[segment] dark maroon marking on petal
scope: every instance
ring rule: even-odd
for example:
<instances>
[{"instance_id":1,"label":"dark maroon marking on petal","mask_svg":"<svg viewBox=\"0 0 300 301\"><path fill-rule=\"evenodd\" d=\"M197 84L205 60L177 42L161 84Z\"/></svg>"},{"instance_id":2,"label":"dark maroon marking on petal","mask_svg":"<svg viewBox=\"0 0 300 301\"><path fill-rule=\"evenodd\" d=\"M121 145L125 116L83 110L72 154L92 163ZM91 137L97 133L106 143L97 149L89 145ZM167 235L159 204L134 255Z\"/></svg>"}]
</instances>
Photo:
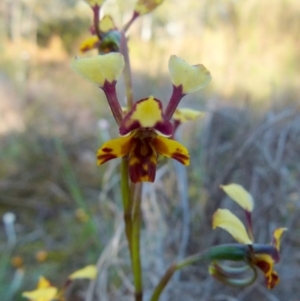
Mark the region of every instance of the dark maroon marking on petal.
<instances>
[{"instance_id":1,"label":"dark maroon marking on petal","mask_svg":"<svg viewBox=\"0 0 300 301\"><path fill-rule=\"evenodd\" d=\"M151 144L152 138L146 138L142 139L138 138L134 138L135 140L135 147L133 152L136 157L143 161L146 158L148 158L153 155L153 151L154 152L151 146ZM142 148L146 149L146 151L143 155L142 151Z\"/></svg>"},{"instance_id":2,"label":"dark maroon marking on petal","mask_svg":"<svg viewBox=\"0 0 300 301\"><path fill-rule=\"evenodd\" d=\"M130 118L125 117L128 115L126 115L122 121L119 128L119 132L121 136L127 135L129 133L136 129L141 128L141 126L139 122L137 120L133 121L128 125L126 123L130 122L129 119Z\"/></svg>"},{"instance_id":3,"label":"dark maroon marking on petal","mask_svg":"<svg viewBox=\"0 0 300 301\"><path fill-rule=\"evenodd\" d=\"M163 115L162 114L163 121L161 121L155 124L153 128L161 133L166 136L172 136L173 134L173 126L171 122Z\"/></svg>"},{"instance_id":4,"label":"dark maroon marking on petal","mask_svg":"<svg viewBox=\"0 0 300 301\"><path fill-rule=\"evenodd\" d=\"M151 162L148 162L148 164L144 163L145 164L139 163L137 163L133 165L129 166L129 172L130 178L133 183L135 183L143 181L143 177L144 179L146 175L148 178L148 182L154 182L156 174L156 165ZM144 168L144 165L147 165L147 169Z\"/></svg>"},{"instance_id":5,"label":"dark maroon marking on petal","mask_svg":"<svg viewBox=\"0 0 300 301\"><path fill-rule=\"evenodd\" d=\"M106 148L103 148L100 150L106 153L112 152L114 150L112 148L104 147Z\"/></svg>"},{"instance_id":6,"label":"dark maroon marking on petal","mask_svg":"<svg viewBox=\"0 0 300 301\"><path fill-rule=\"evenodd\" d=\"M173 154L172 157L174 159L178 161L184 165L184 163L188 160L189 160L190 157L187 155L185 155L177 152Z\"/></svg>"},{"instance_id":7,"label":"dark maroon marking on petal","mask_svg":"<svg viewBox=\"0 0 300 301\"><path fill-rule=\"evenodd\" d=\"M137 137L132 139L133 143L132 142L133 148L129 155L129 172L131 180L135 183L139 182L144 181L143 178L147 177L149 182L154 182L156 173L156 163L152 162L157 160L157 154L152 144L153 138L150 137L146 138L139 138ZM130 158L138 159L138 162L130 166ZM143 153L142 148L144 148Z\"/></svg>"},{"instance_id":8,"label":"dark maroon marking on petal","mask_svg":"<svg viewBox=\"0 0 300 301\"><path fill-rule=\"evenodd\" d=\"M104 162L100 163L103 164L110 160L117 158L117 156L112 154L101 154L103 155L99 155L98 154L97 159Z\"/></svg>"},{"instance_id":9,"label":"dark maroon marking on petal","mask_svg":"<svg viewBox=\"0 0 300 301\"><path fill-rule=\"evenodd\" d=\"M268 289L272 289L278 284L280 280L278 274L276 272L272 272L270 276L266 277L266 282Z\"/></svg>"},{"instance_id":10,"label":"dark maroon marking on petal","mask_svg":"<svg viewBox=\"0 0 300 301\"><path fill-rule=\"evenodd\" d=\"M270 264L268 262L261 260L257 260L255 264L257 267L261 269L264 273L265 274L269 273L272 268Z\"/></svg>"}]
</instances>

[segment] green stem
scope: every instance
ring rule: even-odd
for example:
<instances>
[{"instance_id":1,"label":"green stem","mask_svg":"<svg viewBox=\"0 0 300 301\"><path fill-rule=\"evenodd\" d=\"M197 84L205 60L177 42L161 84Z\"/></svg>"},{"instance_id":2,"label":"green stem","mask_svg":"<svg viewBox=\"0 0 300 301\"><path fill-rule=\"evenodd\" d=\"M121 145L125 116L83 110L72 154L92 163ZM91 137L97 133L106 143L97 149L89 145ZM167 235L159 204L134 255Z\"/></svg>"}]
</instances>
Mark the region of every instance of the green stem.
<instances>
[{"instance_id":1,"label":"green stem","mask_svg":"<svg viewBox=\"0 0 300 301\"><path fill-rule=\"evenodd\" d=\"M131 252L132 246L131 240L132 234L132 209L131 192L129 188L129 178L128 167L128 163L127 159L123 158L122 160L121 169L121 185L122 197L124 212L125 233L127 239L131 258L132 256L132 250Z\"/></svg>"},{"instance_id":2,"label":"green stem","mask_svg":"<svg viewBox=\"0 0 300 301\"><path fill-rule=\"evenodd\" d=\"M132 242L132 266L134 279L135 293L135 301L143 301L143 290L142 273L140 253L140 238L141 216L141 200L142 184L140 183L135 185L134 186L134 200L132 209L133 211L132 219L133 218L131 242Z\"/></svg>"},{"instance_id":3,"label":"green stem","mask_svg":"<svg viewBox=\"0 0 300 301\"><path fill-rule=\"evenodd\" d=\"M122 193L122 197L124 212L125 232L128 243L130 254L134 281L135 293L135 301L143 301L143 291L142 274L140 252L140 237L141 215L141 200L142 184L132 184L130 187L129 184L128 161L123 157L121 168L121 172L122 180L121 185Z\"/></svg>"},{"instance_id":4,"label":"green stem","mask_svg":"<svg viewBox=\"0 0 300 301\"><path fill-rule=\"evenodd\" d=\"M127 39L124 32L122 30L120 33L121 37L120 38L120 53L123 55L125 63L124 70L123 70L125 89L126 87L126 92L127 104L128 110L132 107L133 103L132 81L131 73L131 69L129 55L128 47L127 43Z\"/></svg>"},{"instance_id":5,"label":"green stem","mask_svg":"<svg viewBox=\"0 0 300 301\"><path fill-rule=\"evenodd\" d=\"M176 271L180 270L185 267L189 265L209 260L232 260L239 261L244 260L245 256L245 251L248 247L247 245L231 244L216 246L208 249L196 254L190 256L177 263L172 264L166 271L155 288L150 300L151 301L158 301L161 294L165 288ZM237 248L238 245L241 248Z\"/></svg>"}]
</instances>

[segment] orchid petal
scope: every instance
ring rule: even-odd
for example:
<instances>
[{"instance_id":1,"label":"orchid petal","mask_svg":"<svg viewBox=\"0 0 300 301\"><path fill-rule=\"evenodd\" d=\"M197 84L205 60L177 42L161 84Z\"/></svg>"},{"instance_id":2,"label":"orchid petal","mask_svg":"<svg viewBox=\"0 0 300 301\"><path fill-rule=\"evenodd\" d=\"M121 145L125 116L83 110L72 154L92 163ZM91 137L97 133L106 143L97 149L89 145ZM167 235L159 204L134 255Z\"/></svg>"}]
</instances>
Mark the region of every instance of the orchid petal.
<instances>
[{"instance_id":1,"label":"orchid petal","mask_svg":"<svg viewBox=\"0 0 300 301\"><path fill-rule=\"evenodd\" d=\"M89 265L81 269L76 271L69 276L69 279L95 279L97 275L97 269L95 265Z\"/></svg>"},{"instance_id":2,"label":"orchid petal","mask_svg":"<svg viewBox=\"0 0 300 301\"><path fill-rule=\"evenodd\" d=\"M122 137L110 140L103 144L103 146L98 150L97 157L97 164L100 165L112 159L122 157L129 153L131 146L131 141L132 137L130 136L126 136L128 137Z\"/></svg>"},{"instance_id":3,"label":"orchid petal","mask_svg":"<svg viewBox=\"0 0 300 301\"><path fill-rule=\"evenodd\" d=\"M140 15L143 15L151 12L152 11L161 4L165 0L138 0L136 4L135 3L134 11Z\"/></svg>"},{"instance_id":4,"label":"orchid petal","mask_svg":"<svg viewBox=\"0 0 300 301\"><path fill-rule=\"evenodd\" d=\"M56 296L58 291L56 287L51 286L50 282L45 278L44 277L40 277L37 287L37 289L32 291L22 293L22 296L31 300L32 301L51 301Z\"/></svg>"},{"instance_id":5,"label":"orchid petal","mask_svg":"<svg viewBox=\"0 0 300 301\"><path fill-rule=\"evenodd\" d=\"M96 48L96 47L99 42L99 38L97 36L94 36L90 37L83 41L80 46L80 51L83 53L92 49Z\"/></svg>"},{"instance_id":6,"label":"orchid petal","mask_svg":"<svg viewBox=\"0 0 300 301\"><path fill-rule=\"evenodd\" d=\"M178 161L184 165L189 165L190 162L189 157L188 151L183 145L176 141L164 137L158 136L154 139L153 144L158 153L166 157L172 158Z\"/></svg>"},{"instance_id":7,"label":"orchid petal","mask_svg":"<svg viewBox=\"0 0 300 301\"><path fill-rule=\"evenodd\" d=\"M100 6L104 3L105 0L85 0L91 7Z\"/></svg>"},{"instance_id":8,"label":"orchid petal","mask_svg":"<svg viewBox=\"0 0 300 301\"><path fill-rule=\"evenodd\" d=\"M222 185L220 186L229 197L237 203L245 210L249 212L253 212L254 203L253 199L250 193L245 190L241 185L236 184L232 184L226 185Z\"/></svg>"},{"instance_id":9,"label":"orchid petal","mask_svg":"<svg viewBox=\"0 0 300 301\"><path fill-rule=\"evenodd\" d=\"M211 80L211 76L209 71L202 65L190 65L180 58L174 55L172 55L169 60L169 71L171 76L172 84L176 87L182 86L182 93L185 94L191 93L201 89L207 85Z\"/></svg>"},{"instance_id":10,"label":"orchid petal","mask_svg":"<svg viewBox=\"0 0 300 301\"><path fill-rule=\"evenodd\" d=\"M123 56L119 53L110 53L108 54L95 56L95 57L82 58L78 58L74 59L71 63L71 67L80 75L89 81L97 84L101 87L105 86L104 85L105 81L111 83L117 80L117 79L121 74L123 70L124 66L124 60Z\"/></svg>"},{"instance_id":11,"label":"orchid petal","mask_svg":"<svg viewBox=\"0 0 300 301\"><path fill-rule=\"evenodd\" d=\"M134 105L124 118L120 126L120 135L126 135L136 129L141 128L153 129L159 134L163 136L172 136L173 128L171 123L164 115L162 111L162 105L160 101L156 99L152 96L148 97L150 98L143 99L135 103Z\"/></svg>"},{"instance_id":12,"label":"orchid petal","mask_svg":"<svg viewBox=\"0 0 300 301\"><path fill-rule=\"evenodd\" d=\"M272 243L275 248L279 251L280 249L280 243L281 237L283 233L283 232L287 231L287 228L280 228L276 229L273 233L273 239Z\"/></svg>"},{"instance_id":13,"label":"orchid petal","mask_svg":"<svg viewBox=\"0 0 300 301\"><path fill-rule=\"evenodd\" d=\"M116 27L112 18L110 15L105 15L100 21L99 25L100 29L101 32L105 33L111 30L116 29Z\"/></svg>"},{"instance_id":14,"label":"orchid petal","mask_svg":"<svg viewBox=\"0 0 300 301\"><path fill-rule=\"evenodd\" d=\"M182 123L195 120L195 119L204 117L205 115L205 113L200 111L187 108L178 108L180 109L176 109L172 117L173 119Z\"/></svg>"},{"instance_id":15,"label":"orchid petal","mask_svg":"<svg viewBox=\"0 0 300 301\"><path fill-rule=\"evenodd\" d=\"M214 213L213 218L213 228L214 230L217 226L218 227L222 228L228 232L239 242L243 244L252 244L252 240L249 237L245 228L243 224L237 216L236 216L227 209L219 209Z\"/></svg>"},{"instance_id":16,"label":"orchid petal","mask_svg":"<svg viewBox=\"0 0 300 301\"><path fill-rule=\"evenodd\" d=\"M271 255L267 254L256 254L253 260L253 264L254 264L264 273L268 289L272 289L273 288L277 285L279 281L279 277L276 271L273 270L274 264L274 260Z\"/></svg>"},{"instance_id":17,"label":"orchid petal","mask_svg":"<svg viewBox=\"0 0 300 301\"><path fill-rule=\"evenodd\" d=\"M154 182L156 173L157 157L157 152L153 144L153 137L141 138L137 136L137 137L132 138L131 146L129 156L129 170L130 178L133 183L142 182Z\"/></svg>"}]
</instances>

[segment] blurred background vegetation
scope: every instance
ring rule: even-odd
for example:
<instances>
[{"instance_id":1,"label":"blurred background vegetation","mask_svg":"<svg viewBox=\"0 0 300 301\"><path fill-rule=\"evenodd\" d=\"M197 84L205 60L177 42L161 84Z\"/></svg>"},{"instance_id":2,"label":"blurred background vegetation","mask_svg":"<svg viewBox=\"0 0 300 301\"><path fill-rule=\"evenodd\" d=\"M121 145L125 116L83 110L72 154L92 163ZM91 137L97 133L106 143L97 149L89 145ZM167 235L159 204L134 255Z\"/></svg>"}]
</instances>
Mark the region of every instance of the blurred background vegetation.
<instances>
[{"instance_id":1,"label":"blurred background vegetation","mask_svg":"<svg viewBox=\"0 0 300 301\"><path fill-rule=\"evenodd\" d=\"M299 105L300 71L300 6L298 0L200 0L166 0L153 14L142 17L130 29L129 42L134 84L134 96L136 100L152 94L166 103L170 97L171 87L167 66L169 56L174 53L192 64L202 63L212 72L213 82L201 92L186 97L180 104L207 111L205 118L183 126L179 134L192 155L192 165L186 169L189 187L184 187L183 198L175 189L182 174L172 162L159 169L156 184L145 186L143 206L144 217L142 234L143 264L147 272L145 276L146 298L170 262L185 254L191 254L214 244L231 241L228 235L211 229L210 222L212 213L220 206L230 208L231 204L220 190L219 185L237 181L252 193L256 201L254 216L254 230L258 242L268 242L274 229L280 226L288 227L289 231L284 237L282 259L278 266L281 282L274 291L266 291L262 279L250 287L243 289L226 287L209 278L206 265L188 268L173 280L164 296L165 300L268 300L296 301L300 293L299 283L300 253L300 189L300 128ZM129 300L132 289L123 229L117 160L98 168L95 163L95 153L102 142L116 135L117 131L102 92L76 75L69 67L70 60L79 53L79 45L89 34L91 15L90 7L82 1L2 0L0 4L0 214L2 218L0 237L0 300L22 300L21 291L33 289L40 275L47 277L57 286L62 285L71 272L87 264L98 262L100 273L97 289L99 300ZM103 6L104 13L112 14L119 28L130 18L135 1L109 0ZM70 294L70 300L83 300L79 283ZM124 99L122 80L119 85L120 100ZM7 213L13 213L14 223Z\"/></svg>"}]
</instances>

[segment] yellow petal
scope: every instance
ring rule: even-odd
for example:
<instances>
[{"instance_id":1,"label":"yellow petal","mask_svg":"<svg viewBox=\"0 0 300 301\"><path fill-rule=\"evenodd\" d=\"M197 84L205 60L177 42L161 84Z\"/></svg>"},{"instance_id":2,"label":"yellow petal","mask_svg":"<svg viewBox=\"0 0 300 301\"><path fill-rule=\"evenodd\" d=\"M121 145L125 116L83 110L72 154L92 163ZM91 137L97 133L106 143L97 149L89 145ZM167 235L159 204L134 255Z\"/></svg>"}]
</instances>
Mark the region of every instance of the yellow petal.
<instances>
[{"instance_id":1,"label":"yellow petal","mask_svg":"<svg viewBox=\"0 0 300 301\"><path fill-rule=\"evenodd\" d=\"M95 279L97 275L97 269L95 265L89 265L81 269L76 271L69 276L69 279L83 279L81 278L88 279Z\"/></svg>"},{"instance_id":2,"label":"yellow petal","mask_svg":"<svg viewBox=\"0 0 300 301\"><path fill-rule=\"evenodd\" d=\"M30 299L30 301L50 301L54 299L57 293L57 288L53 287L47 287L45 288L40 288L36 290L22 293L22 296L26 298Z\"/></svg>"},{"instance_id":3,"label":"yellow petal","mask_svg":"<svg viewBox=\"0 0 300 301\"><path fill-rule=\"evenodd\" d=\"M160 136L157 136L152 142L155 147L156 151L160 154L166 157L172 158L178 161L184 165L189 165L190 163L188 150L181 144L177 141Z\"/></svg>"},{"instance_id":4,"label":"yellow petal","mask_svg":"<svg viewBox=\"0 0 300 301\"><path fill-rule=\"evenodd\" d=\"M104 143L102 147L98 150L97 157L97 164L100 165L110 160L115 158L122 157L128 154L130 150L132 136L130 135L131 136L122 137L110 140L108 142Z\"/></svg>"},{"instance_id":5,"label":"yellow petal","mask_svg":"<svg viewBox=\"0 0 300 301\"><path fill-rule=\"evenodd\" d=\"M134 11L138 13L139 15L143 15L148 13L152 11L161 4L164 0L138 0L134 8Z\"/></svg>"},{"instance_id":6,"label":"yellow petal","mask_svg":"<svg viewBox=\"0 0 300 301\"><path fill-rule=\"evenodd\" d=\"M103 87L105 81L111 82L116 81L122 72L124 65L124 60L123 56L119 53L109 53L109 54L94 56L96 57L82 58L76 58L71 62L71 66L73 70L74 70L83 77L89 81L97 84L101 87Z\"/></svg>"},{"instance_id":7,"label":"yellow petal","mask_svg":"<svg viewBox=\"0 0 300 301\"><path fill-rule=\"evenodd\" d=\"M51 285L49 281L45 278L42 276L39 278L39 281L37 287L38 288L42 288L51 287Z\"/></svg>"},{"instance_id":8,"label":"yellow petal","mask_svg":"<svg viewBox=\"0 0 300 301\"><path fill-rule=\"evenodd\" d=\"M80 46L80 50L81 52L85 52L94 48L95 48L95 46L99 41L98 37L97 36L93 36L91 37L90 37L83 41Z\"/></svg>"},{"instance_id":9,"label":"yellow petal","mask_svg":"<svg viewBox=\"0 0 300 301\"><path fill-rule=\"evenodd\" d=\"M143 99L135 103L131 109L126 115L122 121L119 131L122 136L126 135L136 129L141 128L151 128L159 134L163 136L171 136L173 132L173 128L172 124L164 115L162 109L162 105L160 101L152 96L148 97L150 98Z\"/></svg>"},{"instance_id":10,"label":"yellow petal","mask_svg":"<svg viewBox=\"0 0 300 301\"><path fill-rule=\"evenodd\" d=\"M100 25L100 30L105 33L111 30L115 29L115 25L111 16L110 15L106 15L100 20L99 27Z\"/></svg>"},{"instance_id":11,"label":"yellow petal","mask_svg":"<svg viewBox=\"0 0 300 301\"><path fill-rule=\"evenodd\" d=\"M252 212L254 205L253 199L251 195L240 185L236 184L232 183L234 184L224 185L220 185L220 186L229 197L237 203L244 209L250 212Z\"/></svg>"},{"instance_id":12,"label":"yellow petal","mask_svg":"<svg viewBox=\"0 0 300 301\"><path fill-rule=\"evenodd\" d=\"M252 240L249 237L245 228L243 224L237 216L236 216L227 209L219 209L214 213L213 218L213 228L214 230L217 226L225 230L231 234L237 241L243 244L252 244Z\"/></svg>"},{"instance_id":13,"label":"yellow petal","mask_svg":"<svg viewBox=\"0 0 300 301\"><path fill-rule=\"evenodd\" d=\"M173 119L182 123L195 120L195 119L204 117L205 113L200 111L187 108L179 108L181 109L176 109L172 117Z\"/></svg>"},{"instance_id":14,"label":"yellow petal","mask_svg":"<svg viewBox=\"0 0 300 301\"><path fill-rule=\"evenodd\" d=\"M275 248L279 251L280 249L280 243L281 237L283 233L283 232L287 231L287 228L280 228L276 229L273 233L273 244Z\"/></svg>"},{"instance_id":15,"label":"yellow petal","mask_svg":"<svg viewBox=\"0 0 300 301\"><path fill-rule=\"evenodd\" d=\"M102 5L105 0L85 0L89 5L93 7L97 5L100 6Z\"/></svg>"},{"instance_id":16,"label":"yellow petal","mask_svg":"<svg viewBox=\"0 0 300 301\"><path fill-rule=\"evenodd\" d=\"M174 55L172 55L169 60L169 70L171 78L173 85L177 87L181 85L183 90L183 94L186 94L194 92L206 86L211 80L211 76L209 71L202 65L190 65L180 58Z\"/></svg>"}]
</instances>

